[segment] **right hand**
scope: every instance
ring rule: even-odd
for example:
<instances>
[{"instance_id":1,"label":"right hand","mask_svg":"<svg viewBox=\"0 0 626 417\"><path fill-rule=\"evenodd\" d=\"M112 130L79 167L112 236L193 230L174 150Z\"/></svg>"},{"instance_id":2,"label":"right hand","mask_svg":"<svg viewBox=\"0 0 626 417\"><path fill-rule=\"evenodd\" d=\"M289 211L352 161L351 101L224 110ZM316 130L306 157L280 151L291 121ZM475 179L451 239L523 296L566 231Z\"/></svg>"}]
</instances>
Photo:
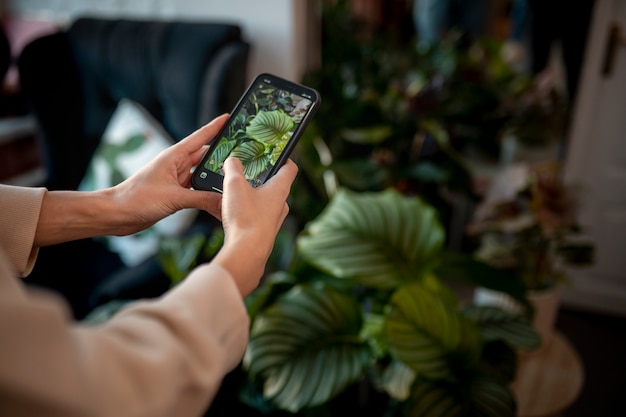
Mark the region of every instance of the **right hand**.
<instances>
[{"instance_id":1,"label":"right hand","mask_svg":"<svg viewBox=\"0 0 626 417\"><path fill-rule=\"evenodd\" d=\"M257 287L274 244L275 238L289 211L287 199L298 170L296 164L290 160L271 178L264 184L256 188L252 187L244 177L243 166L239 160L231 157L224 162L224 190L221 209L221 215L225 236L224 246L212 261L229 270L244 297Z\"/></svg>"}]
</instances>

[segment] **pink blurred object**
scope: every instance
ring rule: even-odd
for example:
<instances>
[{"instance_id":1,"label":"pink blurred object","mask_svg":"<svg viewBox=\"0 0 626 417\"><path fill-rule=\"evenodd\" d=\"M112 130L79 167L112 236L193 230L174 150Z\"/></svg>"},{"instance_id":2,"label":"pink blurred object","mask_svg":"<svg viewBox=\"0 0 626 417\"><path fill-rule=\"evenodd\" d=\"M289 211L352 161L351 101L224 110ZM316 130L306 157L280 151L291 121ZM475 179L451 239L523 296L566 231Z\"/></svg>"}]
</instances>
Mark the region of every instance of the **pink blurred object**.
<instances>
[{"instance_id":1,"label":"pink blurred object","mask_svg":"<svg viewBox=\"0 0 626 417\"><path fill-rule=\"evenodd\" d=\"M15 60L19 55L24 47L33 40L44 35L58 31L61 27L59 23L51 20L35 19L13 18L9 17L2 20L2 25L6 33L11 49L13 62L9 68L3 82L3 89L11 91L16 90L19 84L19 76L15 64Z\"/></svg>"}]
</instances>

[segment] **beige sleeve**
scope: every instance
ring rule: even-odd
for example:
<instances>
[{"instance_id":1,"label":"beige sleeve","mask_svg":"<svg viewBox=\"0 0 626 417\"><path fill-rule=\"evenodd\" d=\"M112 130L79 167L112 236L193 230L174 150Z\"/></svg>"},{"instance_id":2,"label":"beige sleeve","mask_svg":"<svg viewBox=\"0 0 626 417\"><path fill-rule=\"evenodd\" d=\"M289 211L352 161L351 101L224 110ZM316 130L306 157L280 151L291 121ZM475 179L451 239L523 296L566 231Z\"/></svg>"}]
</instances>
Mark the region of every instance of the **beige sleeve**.
<instances>
[{"instance_id":1,"label":"beige sleeve","mask_svg":"<svg viewBox=\"0 0 626 417\"><path fill-rule=\"evenodd\" d=\"M4 249L16 273L21 276L25 276L32 270L37 254L37 249L33 248L33 244L43 199L46 189L42 188L16 187L0 184L0 248Z\"/></svg>"},{"instance_id":2,"label":"beige sleeve","mask_svg":"<svg viewBox=\"0 0 626 417\"><path fill-rule=\"evenodd\" d=\"M9 274L6 259L0 250L0 392L0 415L21 416L137 416L199 416L205 412L218 389L224 376L238 364L242 357L248 340L249 319L241 296L228 272L218 266L204 265L196 269L174 289L160 299L141 302L119 313L102 327L78 326L70 321L68 312L60 301L48 295L26 293L17 280Z\"/></svg>"}]
</instances>

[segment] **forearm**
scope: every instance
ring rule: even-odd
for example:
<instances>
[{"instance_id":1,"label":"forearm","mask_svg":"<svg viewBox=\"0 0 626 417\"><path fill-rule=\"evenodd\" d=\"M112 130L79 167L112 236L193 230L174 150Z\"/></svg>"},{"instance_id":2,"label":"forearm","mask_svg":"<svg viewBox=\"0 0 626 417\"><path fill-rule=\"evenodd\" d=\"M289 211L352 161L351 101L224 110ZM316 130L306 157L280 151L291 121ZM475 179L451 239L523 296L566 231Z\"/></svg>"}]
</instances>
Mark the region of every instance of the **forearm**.
<instances>
[{"instance_id":1,"label":"forearm","mask_svg":"<svg viewBox=\"0 0 626 417\"><path fill-rule=\"evenodd\" d=\"M45 194L37 227L34 244L36 248L94 236L113 235L123 234L125 213L122 205L118 204L110 189L89 192L63 191L49 191Z\"/></svg>"},{"instance_id":2,"label":"forearm","mask_svg":"<svg viewBox=\"0 0 626 417\"><path fill-rule=\"evenodd\" d=\"M235 367L241 359L247 342L249 322L243 301L227 272L207 264L197 268L172 291L160 299L139 303L120 312L101 328L86 328L75 326L69 322L66 312L59 301L36 293L26 296L12 277L5 275L0 262L0 281L6 278L0 297L0 328L5 329L0 372L0 415L93 416L148 416L163 415L165 409L175 416L196 416L203 412L217 391L224 375Z\"/></svg>"}]
</instances>

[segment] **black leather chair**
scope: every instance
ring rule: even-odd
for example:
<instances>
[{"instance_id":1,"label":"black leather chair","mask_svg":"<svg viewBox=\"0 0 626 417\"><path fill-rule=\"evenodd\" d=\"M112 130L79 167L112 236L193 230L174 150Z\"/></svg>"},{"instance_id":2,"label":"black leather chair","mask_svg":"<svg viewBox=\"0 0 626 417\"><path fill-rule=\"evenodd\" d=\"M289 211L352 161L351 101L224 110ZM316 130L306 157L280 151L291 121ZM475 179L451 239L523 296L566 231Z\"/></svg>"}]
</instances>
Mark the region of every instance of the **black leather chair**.
<instances>
[{"instance_id":1,"label":"black leather chair","mask_svg":"<svg viewBox=\"0 0 626 417\"><path fill-rule=\"evenodd\" d=\"M121 98L135 100L146 108L175 140L181 139L219 114L230 111L245 88L250 45L243 39L240 28L234 24L214 22L123 20L86 17L76 20L65 30L36 39L24 48L18 60L21 89L39 125L43 156L47 174L46 182L42 185L52 190L77 188L113 112ZM112 299L132 299L158 296L170 286L155 256L135 267L127 268L115 253L111 252L96 240L89 239L41 249L38 261L33 272L26 280L29 284L47 287L61 293L70 303L75 317L81 318L95 307ZM216 223L208 214L202 212L190 230L208 233Z\"/></svg>"}]
</instances>

